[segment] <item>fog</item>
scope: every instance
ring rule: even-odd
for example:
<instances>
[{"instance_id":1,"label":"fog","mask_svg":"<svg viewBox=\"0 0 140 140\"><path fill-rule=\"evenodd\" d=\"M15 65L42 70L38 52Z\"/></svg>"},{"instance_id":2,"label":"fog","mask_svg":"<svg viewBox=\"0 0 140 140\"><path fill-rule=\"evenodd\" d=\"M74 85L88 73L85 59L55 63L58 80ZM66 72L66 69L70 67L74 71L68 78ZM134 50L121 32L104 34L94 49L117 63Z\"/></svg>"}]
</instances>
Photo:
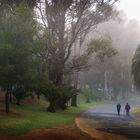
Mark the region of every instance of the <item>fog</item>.
<instances>
[{"instance_id":1,"label":"fog","mask_svg":"<svg viewBox=\"0 0 140 140\"><path fill-rule=\"evenodd\" d=\"M123 98L127 98L130 96L134 95L135 89L133 85L133 78L131 74L131 62L136 49L140 42L139 37L140 39L140 26L138 22L134 19L130 21L122 10L116 18L104 23L100 24L97 28L97 29L90 33L87 38L86 43L90 41L93 38L103 38L107 36L110 36L112 40L112 47L116 49L118 52L118 54L109 59L107 58L102 62L99 61L93 57L90 61L92 62L92 66L89 71L82 72L79 80L79 84L82 85L88 85L92 88L106 92L106 94L110 94L105 97L110 99Z\"/></svg>"},{"instance_id":2,"label":"fog","mask_svg":"<svg viewBox=\"0 0 140 140\"><path fill-rule=\"evenodd\" d=\"M131 60L137 47L140 42L139 37L140 39L140 26L138 22L134 19L133 20L129 20L123 11L120 11L120 13L116 19L108 21L108 22L103 23L99 25L94 33L92 31L89 35L89 37L95 36L100 37L106 36L108 33L111 37L113 42L112 46L118 50L120 56L123 55L125 56L125 59L127 59Z\"/></svg>"}]
</instances>

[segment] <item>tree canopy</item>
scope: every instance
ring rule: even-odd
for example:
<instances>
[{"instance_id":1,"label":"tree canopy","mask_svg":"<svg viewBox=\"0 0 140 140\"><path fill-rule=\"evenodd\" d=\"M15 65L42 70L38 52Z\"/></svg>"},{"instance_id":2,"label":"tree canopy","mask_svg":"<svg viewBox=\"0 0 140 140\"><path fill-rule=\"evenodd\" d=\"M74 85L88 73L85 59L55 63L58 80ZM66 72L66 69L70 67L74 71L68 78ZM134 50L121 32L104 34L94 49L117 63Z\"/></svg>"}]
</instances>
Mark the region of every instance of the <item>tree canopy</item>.
<instances>
[{"instance_id":1,"label":"tree canopy","mask_svg":"<svg viewBox=\"0 0 140 140\"><path fill-rule=\"evenodd\" d=\"M137 48L137 49L132 60L132 71L134 82L137 88L139 89L140 87L140 44Z\"/></svg>"},{"instance_id":2,"label":"tree canopy","mask_svg":"<svg viewBox=\"0 0 140 140\"><path fill-rule=\"evenodd\" d=\"M96 28L98 24L110 19L116 13L113 8L113 4L118 0L97 0L99 1L91 0L22 0L4 1L0 0L0 5L0 74L1 78L0 83L6 93L6 102L7 110L8 112L9 98L9 94L13 94L17 100L17 104L20 104L20 100L26 96L28 91L39 96L43 94L51 105L48 108L49 111L55 111L56 107L59 109L66 109L66 104L72 95L77 95L76 86L71 87L72 81L67 82L66 77L70 77L68 72L73 73L75 70L80 71L84 69L88 66L88 62L94 53L95 55L102 60L105 56L110 57L116 53L111 44L111 39L96 40L94 39L86 46L84 42L88 33ZM80 51L82 49L86 51Z\"/></svg>"}]
</instances>

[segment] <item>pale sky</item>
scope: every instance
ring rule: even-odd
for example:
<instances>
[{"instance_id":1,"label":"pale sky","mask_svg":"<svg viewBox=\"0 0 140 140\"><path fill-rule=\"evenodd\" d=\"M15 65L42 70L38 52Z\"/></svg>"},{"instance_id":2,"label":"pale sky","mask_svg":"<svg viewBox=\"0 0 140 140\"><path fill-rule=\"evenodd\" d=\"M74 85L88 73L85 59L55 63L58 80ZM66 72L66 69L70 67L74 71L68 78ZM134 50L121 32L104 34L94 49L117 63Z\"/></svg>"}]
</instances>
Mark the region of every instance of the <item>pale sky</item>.
<instances>
[{"instance_id":1,"label":"pale sky","mask_svg":"<svg viewBox=\"0 0 140 140\"><path fill-rule=\"evenodd\" d=\"M121 1L117 4L119 8L120 9L124 11L129 19L136 19L140 24L140 0L119 0Z\"/></svg>"}]
</instances>

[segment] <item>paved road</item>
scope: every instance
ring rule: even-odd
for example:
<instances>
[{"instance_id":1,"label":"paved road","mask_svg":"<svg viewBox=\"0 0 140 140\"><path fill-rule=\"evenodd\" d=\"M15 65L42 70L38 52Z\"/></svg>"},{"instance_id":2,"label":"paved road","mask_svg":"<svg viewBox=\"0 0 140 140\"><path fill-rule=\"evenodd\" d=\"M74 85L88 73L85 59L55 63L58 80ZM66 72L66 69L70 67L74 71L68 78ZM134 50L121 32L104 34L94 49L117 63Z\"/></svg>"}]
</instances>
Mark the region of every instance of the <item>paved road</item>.
<instances>
[{"instance_id":1,"label":"paved road","mask_svg":"<svg viewBox=\"0 0 140 140\"><path fill-rule=\"evenodd\" d=\"M129 117L125 115L124 105L122 105L121 115L119 117L117 114L116 109L116 105L110 104L112 105L108 105L97 107L99 108L89 110L81 114L80 115L77 119L76 122L78 127L87 133L99 139L104 140L140 140L140 120L137 118L131 113L131 114ZM140 104L132 103L131 106L133 109L138 108L140 108Z\"/></svg>"}]
</instances>

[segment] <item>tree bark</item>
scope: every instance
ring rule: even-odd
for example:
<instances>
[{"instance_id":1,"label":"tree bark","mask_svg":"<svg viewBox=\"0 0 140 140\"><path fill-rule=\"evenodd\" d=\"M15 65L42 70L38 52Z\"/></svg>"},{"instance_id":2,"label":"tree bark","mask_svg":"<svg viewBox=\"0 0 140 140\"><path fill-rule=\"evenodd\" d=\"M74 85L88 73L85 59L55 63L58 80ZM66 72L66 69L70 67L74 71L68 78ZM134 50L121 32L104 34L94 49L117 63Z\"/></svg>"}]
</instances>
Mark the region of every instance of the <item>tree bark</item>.
<instances>
[{"instance_id":1,"label":"tree bark","mask_svg":"<svg viewBox=\"0 0 140 140\"><path fill-rule=\"evenodd\" d=\"M61 99L57 100L56 105L56 109L61 110L66 110L67 106L66 105L66 101L65 100L60 98Z\"/></svg>"},{"instance_id":2,"label":"tree bark","mask_svg":"<svg viewBox=\"0 0 140 140\"><path fill-rule=\"evenodd\" d=\"M88 95L86 102L86 103L90 103L90 96Z\"/></svg>"},{"instance_id":3,"label":"tree bark","mask_svg":"<svg viewBox=\"0 0 140 140\"><path fill-rule=\"evenodd\" d=\"M56 82L56 86L61 86L63 83L63 73L61 74L57 74Z\"/></svg>"},{"instance_id":4,"label":"tree bark","mask_svg":"<svg viewBox=\"0 0 140 140\"><path fill-rule=\"evenodd\" d=\"M18 105L19 107L20 103L20 99L17 99L17 101L16 105Z\"/></svg>"},{"instance_id":5,"label":"tree bark","mask_svg":"<svg viewBox=\"0 0 140 140\"><path fill-rule=\"evenodd\" d=\"M77 95L76 94L72 96L71 102L71 106L76 107L77 107Z\"/></svg>"},{"instance_id":6,"label":"tree bark","mask_svg":"<svg viewBox=\"0 0 140 140\"><path fill-rule=\"evenodd\" d=\"M9 99L11 104L12 102L12 95L11 91L9 95L10 96Z\"/></svg>"},{"instance_id":7,"label":"tree bark","mask_svg":"<svg viewBox=\"0 0 140 140\"><path fill-rule=\"evenodd\" d=\"M37 94L37 99L40 100L40 96L41 95Z\"/></svg>"},{"instance_id":8,"label":"tree bark","mask_svg":"<svg viewBox=\"0 0 140 140\"><path fill-rule=\"evenodd\" d=\"M10 112L10 102L9 93L7 91L5 94L5 110L7 113Z\"/></svg>"},{"instance_id":9,"label":"tree bark","mask_svg":"<svg viewBox=\"0 0 140 140\"><path fill-rule=\"evenodd\" d=\"M77 94L74 94L72 97L71 102L71 106L76 107L77 107ZM75 84L74 82L75 85L74 85L77 90L78 85L79 75L78 71L76 74L75 72L75 82L74 80Z\"/></svg>"},{"instance_id":10,"label":"tree bark","mask_svg":"<svg viewBox=\"0 0 140 140\"><path fill-rule=\"evenodd\" d=\"M50 102L49 107L47 109L48 112L56 112L54 103Z\"/></svg>"}]
</instances>

